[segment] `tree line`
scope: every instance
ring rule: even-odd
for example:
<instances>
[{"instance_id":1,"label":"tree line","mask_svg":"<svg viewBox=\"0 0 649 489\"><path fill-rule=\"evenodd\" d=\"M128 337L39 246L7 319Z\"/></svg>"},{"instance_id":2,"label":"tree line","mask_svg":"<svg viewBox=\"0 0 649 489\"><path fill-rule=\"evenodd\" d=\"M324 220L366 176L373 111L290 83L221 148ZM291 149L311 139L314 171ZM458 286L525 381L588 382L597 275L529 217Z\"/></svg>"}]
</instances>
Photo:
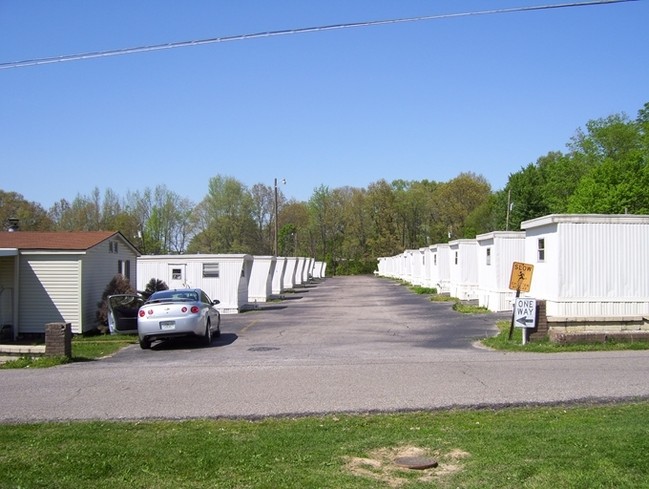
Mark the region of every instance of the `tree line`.
<instances>
[{"instance_id":1,"label":"tree line","mask_svg":"<svg viewBox=\"0 0 649 489\"><path fill-rule=\"evenodd\" d=\"M210 179L206 196L197 203L179 195L164 185L119 195L109 188L102 193L96 188L87 195L77 195L71 202L63 198L46 211L39 203L27 201L18 193L0 190L0 221L8 225L10 217L18 219L21 230L51 230L66 231L119 230L144 254L211 253L247 253L255 255L269 255L274 252L275 232L275 207L277 203L278 255L283 256L312 256L328 262L331 273L362 273L374 270L377 257L394 255L403 251L497 230L518 230L522 221L554 213L649 214L649 106L647 102L634 120L622 113L587 122L567 143L567 152L553 151L511 174L504 188L494 192L484 176L464 172L449 181L375 181L366 188L344 187L332 189L324 185L315 188L308 202L288 200L278 188L276 204L274 187L259 183L248 187L233 177L217 175Z\"/></svg>"}]
</instances>

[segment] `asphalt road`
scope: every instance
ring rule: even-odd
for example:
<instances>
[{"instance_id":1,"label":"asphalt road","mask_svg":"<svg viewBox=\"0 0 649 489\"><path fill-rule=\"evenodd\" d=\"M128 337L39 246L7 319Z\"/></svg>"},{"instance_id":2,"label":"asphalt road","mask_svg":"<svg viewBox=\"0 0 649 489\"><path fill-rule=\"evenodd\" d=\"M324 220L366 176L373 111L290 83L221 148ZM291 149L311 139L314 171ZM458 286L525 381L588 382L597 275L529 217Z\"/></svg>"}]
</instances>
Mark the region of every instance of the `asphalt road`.
<instances>
[{"instance_id":1,"label":"asphalt road","mask_svg":"<svg viewBox=\"0 0 649 489\"><path fill-rule=\"evenodd\" d=\"M494 314L464 315L452 311L448 303L434 303L389 280L369 276L361 277L333 277L286 294L282 301L260 305L258 310L222 317L222 336L206 348L193 341L157 343L147 352L134 345L107 359L38 370L0 370L0 422L99 419L167 419L282 416L343 412L381 412L448 408L594 402L649 398L649 351L543 354L495 352L475 346L475 340L495 333L495 321L506 316Z\"/></svg>"}]
</instances>

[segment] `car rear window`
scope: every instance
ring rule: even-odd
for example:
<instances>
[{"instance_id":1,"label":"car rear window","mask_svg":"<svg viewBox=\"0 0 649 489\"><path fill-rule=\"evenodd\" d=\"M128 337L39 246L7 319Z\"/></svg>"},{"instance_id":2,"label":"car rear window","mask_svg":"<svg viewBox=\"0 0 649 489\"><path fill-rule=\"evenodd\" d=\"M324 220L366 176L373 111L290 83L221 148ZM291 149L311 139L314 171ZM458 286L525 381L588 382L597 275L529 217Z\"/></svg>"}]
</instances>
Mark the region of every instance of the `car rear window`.
<instances>
[{"instance_id":1,"label":"car rear window","mask_svg":"<svg viewBox=\"0 0 649 489\"><path fill-rule=\"evenodd\" d=\"M173 291L160 291L155 293L150 297L149 302L177 301L182 302L198 302L198 296L196 292L192 291Z\"/></svg>"}]
</instances>

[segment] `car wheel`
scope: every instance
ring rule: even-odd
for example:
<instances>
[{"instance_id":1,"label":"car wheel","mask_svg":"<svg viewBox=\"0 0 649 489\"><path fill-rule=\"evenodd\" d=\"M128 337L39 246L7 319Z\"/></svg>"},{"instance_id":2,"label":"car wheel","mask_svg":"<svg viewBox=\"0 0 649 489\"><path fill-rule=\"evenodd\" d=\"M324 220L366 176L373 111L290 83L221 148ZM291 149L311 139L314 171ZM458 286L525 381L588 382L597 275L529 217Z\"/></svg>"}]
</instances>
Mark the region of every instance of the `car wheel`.
<instances>
[{"instance_id":1,"label":"car wheel","mask_svg":"<svg viewBox=\"0 0 649 489\"><path fill-rule=\"evenodd\" d=\"M150 349L151 347L151 342L148 338L144 337L139 339L139 342L141 349Z\"/></svg>"},{"instance_id":2,"label":"car wheel","mask_svg":"<svg viewBox=\"0 0 649 489\"><path fill-rule=\"evenodd\" d=\"M221 320L220 316L218 316L217 323L217 327L214 333L214 336L218 338L221 334L220 325L220 320Z\"/></svg>"},{"instance_id":3,"label":"car wheel","mask_svg":"<svg viewBox=\"0 0 649 489\"><path fill-rule=\"evenodd\" d=\"M210 346L212 342L212 337L211 324L209 320L208 319L206 326L205 334L203 338L203 342L205 346Z\"/></svg>"}]
</instances>

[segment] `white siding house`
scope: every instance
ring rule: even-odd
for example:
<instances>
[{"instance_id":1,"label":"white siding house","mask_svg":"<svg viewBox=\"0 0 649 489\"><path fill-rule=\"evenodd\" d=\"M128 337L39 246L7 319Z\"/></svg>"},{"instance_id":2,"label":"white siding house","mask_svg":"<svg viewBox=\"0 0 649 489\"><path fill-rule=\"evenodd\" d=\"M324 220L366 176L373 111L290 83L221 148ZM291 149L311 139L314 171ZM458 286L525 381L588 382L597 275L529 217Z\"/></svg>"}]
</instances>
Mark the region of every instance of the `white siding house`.
<instances>
[{"instance_id":1,"label":"white siding house","mask_svg":"<svg viewBox=\"0 0 649 489\"><path fill-rule=\"evenodd\" d=\"M476 238L478 245L478 297L479 305L495 312L512 310L512 302L516 292L509 289L512 266L513 262L525 262L525 232L498 231L479 235Z\"/></svg>"},{"instance_id":2,"label":"white siding house","mask_svg":"<svg viewBox=\"0 0 649 489\"><path fill-rule=\"evenodd\" d=\"M272 285L274 273L276 266L277 258L273 256L254 256L254 259L249 283L248 294L248 302L254 303L259 302L267 302L272 294Z\"/></svg>"},{"instance_id":3,"label":"white siding house","mask_svg":"<svg viewBox=\"0 0 649 489\"><path fill-rule=\"evenodd\" d=\"M450 296L465 300L473 300L478 298L477 292L478 288L477 253L477 241L473 239L460 239L449 242L450 283Z\"/></svg>"},{"instance_id":4,"label":"white siding house","mask_svg":"<svg viewBox=\"0 0 649 489\"><path fill-rule=\"evenodd\" d=\"M529 296L545 300L548 322L551 317L564 318L645 316L649 314L649 216L631 215L580 215L569 214L547 216L522 222L520 227L525 230L525 262L535 265Z\"/></svg>"},{"instance_id":5,"label":"white siding house","mask_svg":"<svg viewBox=\"0 0 649 489\"><path fill-rule=\"evenodd\" d=\"M139 252L120 232L0 232L0 315L2 326L11 325L14 335L45 332L45 324L52 322L71 323L72 333L82 333L93 330L98 326L96 316L98 304L107 285L119 273L127 277L134 289L137 282L136 265Z\"/></svg>"},{"instance_id":6,"label":"white siding house","mask_svg":"<svg viewBox=\"0 0 649 489\"><path fill-rule=\"evenodd\" d=\"M217 299L221 302L216 308L223 314L235 314L243 310L248 302L248 291L249 281L253 264L253 256L245 254L198 254L194 255L149 255L140 257L138 261L138 290L144 290L148 282L153 278L163 280L171 288L178 288L195 287L203 289L212 300Z\"/></svg>"}]
</instances>

